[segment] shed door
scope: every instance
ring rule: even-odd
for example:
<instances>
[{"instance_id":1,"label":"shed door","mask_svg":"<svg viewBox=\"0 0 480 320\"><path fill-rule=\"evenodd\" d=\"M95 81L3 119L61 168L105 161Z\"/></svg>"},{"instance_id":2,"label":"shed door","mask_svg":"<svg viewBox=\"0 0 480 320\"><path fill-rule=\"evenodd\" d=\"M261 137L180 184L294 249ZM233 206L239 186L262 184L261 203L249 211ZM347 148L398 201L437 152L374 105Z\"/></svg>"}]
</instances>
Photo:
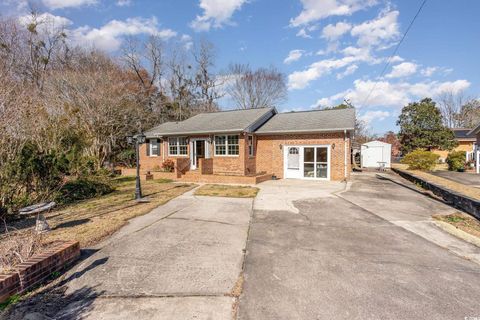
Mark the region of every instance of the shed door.
<instances>
[{"instance_id":1,"label":"shed door","mask_svg":"<svg viewBox=\"0 0 480 320\"><path fill-rule=\"evenodd\" d=\"M365 167L379 167L379 162L385 161L383 159L383 147L381 146L370 146L366 151Z\"/></svg>"}]
</instances>

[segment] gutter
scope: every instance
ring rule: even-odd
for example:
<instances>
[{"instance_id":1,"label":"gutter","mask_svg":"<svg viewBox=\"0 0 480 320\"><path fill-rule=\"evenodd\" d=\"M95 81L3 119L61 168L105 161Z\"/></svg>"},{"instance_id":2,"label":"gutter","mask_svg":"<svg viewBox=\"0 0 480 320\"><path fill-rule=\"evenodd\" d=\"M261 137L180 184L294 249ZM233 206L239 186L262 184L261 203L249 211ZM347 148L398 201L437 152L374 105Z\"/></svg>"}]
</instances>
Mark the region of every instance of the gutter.
<instances>
[{"instance_id":1,"label":"gutter","mask_svg":"<svg viewBox=\"0 0 480 320\"><path fill-rule=\"evenodd\" d=\"M347 155L347 130L344 130L344 178L347 179L348 172Z\"/></svg>"},{"instance_id":2,"label":"gutter","mask_svg":"<svg viewBox=\"0 0 480 320\"><path fill-rule=\"evenodd\" d=\"M335 128L333 129L327 129L307 130L282 130L270 131L266 131L258 132L260 131L255 132L255 134L260 135L277 134L302 133L313 133L334 132L354 131L354 128Z\"/></svg>"},{"instance_id":3,"label":"gutter","mask_svg":"<svg viewBox=\"0 0 480 320\"><path fill-rule=\"evenodd\" d=\"M232 129L234 130L214 131L208 131L188 132L183 132L163 133L150 133L146 134L147 139L148 138L155 138L172 136L197 135L203 135L220 134L227 133L225 134L232 133L241 133L245 131L245 129Z\"/></svg>"}]
</instances>

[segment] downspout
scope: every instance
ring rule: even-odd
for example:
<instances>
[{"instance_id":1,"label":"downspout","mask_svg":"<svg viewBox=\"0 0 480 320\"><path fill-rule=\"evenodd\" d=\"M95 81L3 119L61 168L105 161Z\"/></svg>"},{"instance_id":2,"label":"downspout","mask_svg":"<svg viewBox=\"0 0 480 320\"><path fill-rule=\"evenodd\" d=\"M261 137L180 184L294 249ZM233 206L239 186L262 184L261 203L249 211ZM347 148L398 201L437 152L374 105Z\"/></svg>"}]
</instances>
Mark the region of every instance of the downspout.
<instances>
[{"instance_id":1,"label":"downspout","mask_svg":"<svg viewBox=\"0 0 480 320\"><path fill-rule=\"evenodd\" d=\"M347 130L344 130L344 178L347 179L348 172L347 155Z\"/></svg>"}]
</instances>

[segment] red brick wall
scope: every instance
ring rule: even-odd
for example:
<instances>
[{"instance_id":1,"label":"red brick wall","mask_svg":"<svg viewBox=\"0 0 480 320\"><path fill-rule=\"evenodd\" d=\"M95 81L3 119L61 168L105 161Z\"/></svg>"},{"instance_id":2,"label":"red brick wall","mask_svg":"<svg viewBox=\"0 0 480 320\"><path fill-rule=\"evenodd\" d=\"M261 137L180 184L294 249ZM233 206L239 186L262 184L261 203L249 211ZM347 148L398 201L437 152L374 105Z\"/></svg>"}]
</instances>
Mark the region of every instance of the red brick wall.
<instances>
[{"instance_id":1,"label":"red brick wall","mask_svg":"<svg viewBox=\"0 0 480 320\"><path fill-rule=\"evenodd\" d=\"M281 135L275 135L257 136L257 145L256 168L257 172L263 171L274 174L279 178L283 178L283 145L314 145L316 144L329 145L335 144L335 148L331 148L330 176L332 180L340 181L345 179L344 172L345 169L344 164L345 145L343 131L336 133L301 134ZM348 137L347 142L347 179L351 171L350 148L350 140Z\"/></svg>"},{"instance_id":2,"label":"red brick wall","mask_svg":"<svg viewBox=\"0 0 480 320\"><path fill-rule=\"evenodd\" d=\"M345 178L344 173L344 135L342 131L335 133L302 134L290 135L279 135L255 136L254 140L255 150L255 157L250 157L248 151L247 136L242 134L239 137L239 142L240 154L237 156L215 156L213 143L210 144L210 153L213 163L210 169L214 174L235 175L252 175L262 172L275 175L279 178L283 178L283 149L280 145L308 145L319 144L330 145L335 144L335 148L331 148L331 153L330 176L332 180L342 180ZM146 144L142 145L140 149L141 172L160 168L164 159L172 159L175 163L177 159L189 159L189 155L185 156L168 156L168 143L165 141L161 141L161 155L157 157L150 157L146 156ZM350 151L350 140L348 136L347 143L347 176L348 178L351 170ZM190 146L188 146L188 153L190 153Z\"/></svg>"},{"instance_id":3,"label":"red brick wall","mask_svg":"<svg viewBox=\"0 0 480 320\"><path fill-rule=\"evenodd\" d=\"M213 174L218 174L245 175L245 138L243 134L239 134L239 156L215 156L212 143L212 153L211 153L213 160Z\"/></svg>"},{"instance_id":4,"label":"red brick wall","mask_svg":"<svg viewBox=\"0 0 480 320\"><path fill-rule=\"evenodd\" d=\"M240 151L238 156L215 156L214 151L213 136L211 137L212 141L210 145L210 155L213 160L213 174L220 174L245 175L246 170L245 159L248 158L248 149L246 147L244 134L239 134L239 147ZM172 159L175 163L177 158L190 159L190 144L188 144L187 156L168 156L168 141L161 141L160 146L161 152L160 156L146 156L146 148L147 144L140 145L140 168L142 172L149 170L153 170L160 169L164 160L167 159ZM250 162L249 167L253 174L255 172L254 165ZM193 136L189 138L209 138L206 136Z\"/></svg>"},{"instance_id":5,"label":"red brick wall","mask_svg":"<svg viewBox=\"0 0 480 320\"><path fill-rule=\"evenodd\" d=\"M12 295L22 293L34 286L41 284L51 276L53 272L57 272L63 269L75 261L80 255L80 249L79 242L69 241L58 245L43 253L32 257L25 262L17 266L17 271L9 274L0 275L0 303L6 300Z\"/></svg>"}]
</instances>

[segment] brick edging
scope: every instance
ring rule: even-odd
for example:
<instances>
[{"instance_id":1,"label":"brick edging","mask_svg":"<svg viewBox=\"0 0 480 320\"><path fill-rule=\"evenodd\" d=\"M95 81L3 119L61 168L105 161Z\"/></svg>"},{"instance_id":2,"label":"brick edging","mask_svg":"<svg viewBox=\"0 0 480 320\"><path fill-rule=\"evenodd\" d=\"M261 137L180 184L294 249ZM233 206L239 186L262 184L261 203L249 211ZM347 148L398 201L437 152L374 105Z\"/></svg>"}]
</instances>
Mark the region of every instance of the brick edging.
<instances>
[{"instance_id":1,"label":"brick edging","mask_svg":"<svg viewBox=\"0 0 480 320\"><path fill-rule=\"evenodd\" d=\"M400 169L396 168L392 168L392 172L393 171L409 181L420 184L423 188L432 191L436 195L440 197L453 206L464 211L480 220L480 201L444 187L427 181L426 180L415 175Z\"/></svg>"},{"instance_id":2,"label":"brick edging","mask_svg":"<svg viewBox=\"0 0 480 320\"><path fill-rule=\"evenodd\" d=\"M16 266L16 271L6 274L0 274L0 303L6 301L10 296L23 293L29 289L46 281L54 272L58 272L63 270L77 260L80 255L80 247L78 241L67 241L58 244L46 251L35 255L23 263Z\"/></svg>"}]
</instances>

